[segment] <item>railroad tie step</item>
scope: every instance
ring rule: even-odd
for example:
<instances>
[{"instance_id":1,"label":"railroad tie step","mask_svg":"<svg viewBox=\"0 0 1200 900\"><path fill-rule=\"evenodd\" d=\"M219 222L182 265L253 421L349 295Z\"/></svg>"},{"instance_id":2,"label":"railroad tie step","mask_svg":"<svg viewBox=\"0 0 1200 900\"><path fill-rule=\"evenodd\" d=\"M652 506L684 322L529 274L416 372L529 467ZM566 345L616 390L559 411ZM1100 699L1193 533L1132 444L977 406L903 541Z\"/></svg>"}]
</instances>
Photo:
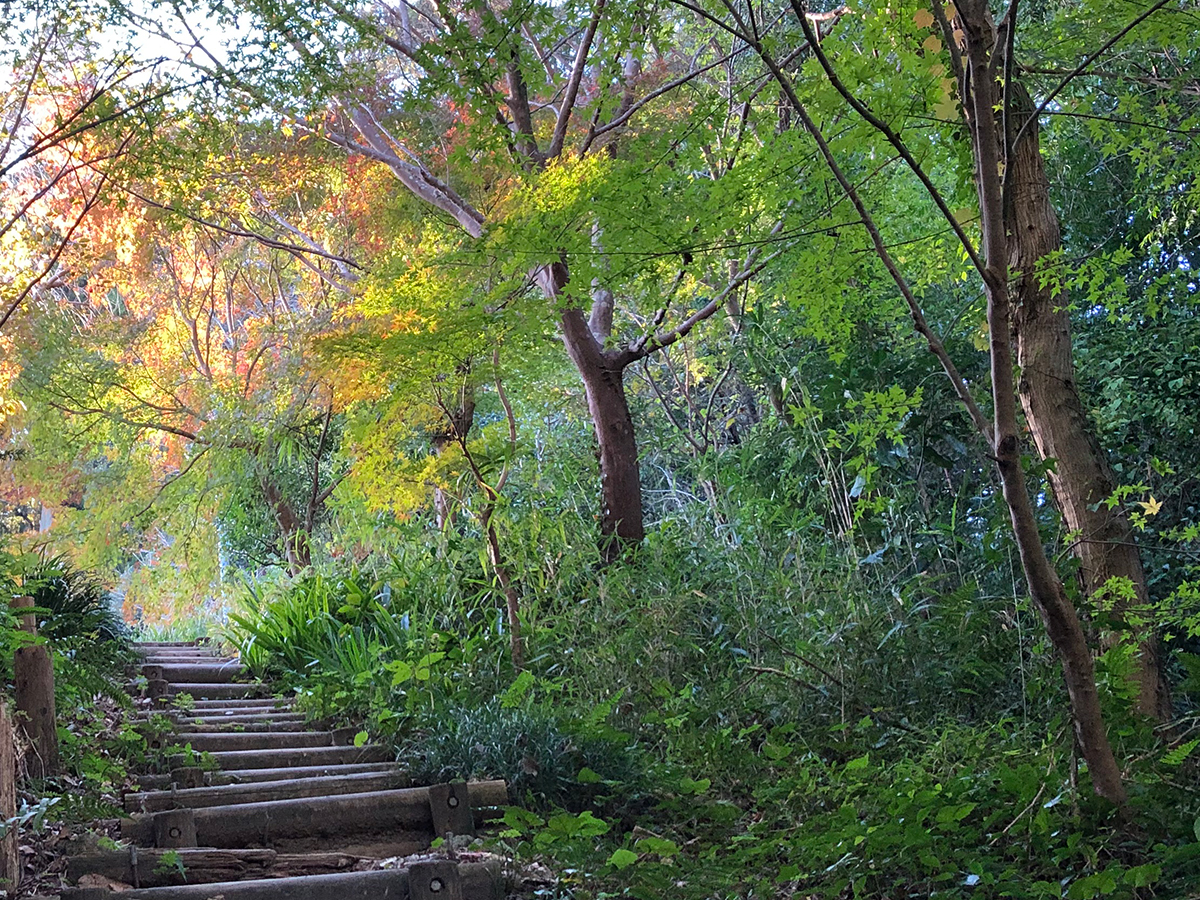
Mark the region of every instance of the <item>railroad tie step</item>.
<instances>
[{"instance_id":1,"label":"railroad tie step","mask_svg":"<svg viewBox=\"0 0 1200 900\"><path fill-rule=\"evenodd\" d=\"M266 697L262 698L245 697L241 698L207 699L194 697L189 709L194 711L209 710L218 710L222 712L236 709L248 712L252 711L261 710L269 712L290 707L291 700Z\"/></svg>"},{"instance_id":2,"label":"railroad tie step","mask_svg":"<svg viewBox=\"0 0 1200 900\"><path fill-rule=\"evenodd\" d=\"M178 884L173 886L138 888L120 893L123 900L209 900L215 896L226 900L395 900L498 900L504 895L500 867L489 863L454 863L447 860L415 864L407 868L218 882ZM112 895L105 889L76 888L65 890L61 895L62 900L101 900Z\"/></svg>"},{"instance_id":3,"label":"railroad tie step","mask_svg":"<svg viewBox=\"0 0 1200 900\"><path fill-rule=\"evenodd\" d=\"M121 838L141 846L164 846L163 840L175 840L177 829L196 843L173 845L227 848L274 846L296 839L326 843L361 835L402 835L428 844L433 838L435 826L430 787L412 788L223 805L153 813L122 820ZM507 787L504 781L473 782L465 786L471 813L482 821L494 817L507 801Z\"/></svg>"},{"instance_id":4,"label":"railroad tie step","mask_svg":"<svg viewBox=\"0 0 1200 900\"><path fill-rule=\"evenodd\" d=\"M196 808L308 797L318 797L406 788L411 784L408 775L393 765L390 770L328 775L246 783L235 783L194 788L156 791L132 791L125 794L124 807L127 813L152 813L171 809Z\"/></svg>"},{"instance_id":5,"label":"railroad tie step","mask_svg":"<svg viewBox=\"0 0 1200 900\"><path fill-rule=\"evenodd\" d=\"M176 719L174 725L176 734L182 735L192 732L219 732L223 733L304 731L308 728L303 716L298 714L293 716L263 717L257 720L240 718L220 719Z\"/></svg>"},{"instance_id":6,"label":"railroad tie step","mask_svg":"<svg viewBox=\"0 0 1200 900\"><path fill-rule=\"evenodd\" d=\"M261 682L245 683L238 683L166 682L165 695L169 697L184 694L189 695L195 700L265 699L270 692L269 687Z\"/></svg>"},{"instance_id":7,"label":"railroad tie step","mask_svg":"<svg viewBox=\"0 0 1200 900\"><path fill-rule=\"evenodd\" d=\"M229 683L245 676L246 670L239 662L223 663L215 662L174 662L162 664L144 664L140 672L148 680L164 679L172 684L185 684L200 683L204 684Z\"/></svg>"},{"instance_id":8,"label":"railroad tie step","mask_svg":"<svg viewBox=\"0 0 1200 900\"><path fill-rule=\"evenodd\" d=\"M323 731L242 731L181 732L171 737L177 745L189 744L195 752L274 750L290 750L333 746L333 732Z\"/></svg>"},{"instance_id":9,"label":"railroad tie step","mask_svg":"<svg viewBox=\"0 0 1200 900\"><path fill-rule=\"evenodd\" d=\"M388 761L372 763L331 764L307 766L214 771L204 773L204 784L211 786L226 784L244 784L301 778L335 776L395 771L395 762ZM169 789L173 782L171 775L158 774L139 777L138 784L144 791Z\"/></svg>"},{"instance_id":10,"label":"railroad tie step","mask_svg":"<svg viewBox=\"0 0 1200 900\"><path fill-rule=\"evenodd\" d=\"M219 751L211 752L210 756L221 769L228 770L322 765L348 763L378 763L392 760L392 754L387 748L377 745L369 744L361 747L345 746L326 746L299 748Z\"/></svg>"}]
</instances>

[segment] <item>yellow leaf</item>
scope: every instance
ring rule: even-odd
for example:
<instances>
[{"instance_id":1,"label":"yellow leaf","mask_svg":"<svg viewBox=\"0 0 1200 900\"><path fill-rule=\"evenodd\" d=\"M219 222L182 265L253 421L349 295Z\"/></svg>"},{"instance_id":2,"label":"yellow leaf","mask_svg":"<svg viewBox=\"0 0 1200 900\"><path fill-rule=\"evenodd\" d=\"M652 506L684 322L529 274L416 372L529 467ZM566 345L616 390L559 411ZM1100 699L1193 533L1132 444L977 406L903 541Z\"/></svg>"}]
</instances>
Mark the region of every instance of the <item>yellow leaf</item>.
<instances>
[{"instance_id":1,"label":"yellow leaf","mask_svg":"<svg viewBox=\"0 0 1200 900\"><path fill-rule=\"evenodd\" d=\"M965 48L965 32L961 29L955 29L952 34L953 39L960 48Z\"/></svg>"},{"instance_id":2,"label":"yellow leaf","mask_svg":"<svg viewBox=\"0 0 1200 900\"><path fill-rule=\"evenodd\" d=\"M945 121L955 121L959 118L958 107L954 98L951 95L947 94L933 106L933 112L938 119Z\"/></svg>"},{"instance_id":3,"label":"yellow leaf","mask_svg":"<svg viewBox=\"0 0 1200 900\"><path fill-rule=\"evenodd\" d=\"M1163 506L1162 502L1157 501L1152 494L1149 501L1139 501L1138 505L1142 507L1147 516L1153 516L1158 514Z\"/></svg>"},{"instance_id":4,"label":"yellow leaf","mask_svg":"<svg viewBox=\"0 0 1200 900\"><path fill-rule=\"evenodd\" d=\"M913 19L918 28L927 28L933 25L935 20L933 15L929 10L923 9L919 9L914 15Z\"/></svg>"},{"instance_id":5,"label":"yellow leaf","mask_svg":"<svg viewBox=\"0 0 1200 900\"><path fill-rule=\"evenodd\" d=\"M930 67L929 72L937 78L945 74L946 69L943 63L937 63Z\"/></svg>"},{"instance_id":6,"label":"yellow leaf","mask_svg":"<svg viewBox=\"0 0 1200 900\"><path fill-rule=\"evenodd\" d=\"M927 52L935 54L941 51L942 47L942 43L939 38L933 35L931 35L923 41L922 46Z\"/></svg>"},{"instance_id":7,"label":"yellow leaf","mask_svg":"<svg viewBox=\"0 0 1200 900\"><path fill-rule=\"evenodd\" d=\"M947 21L952 21L957 14L956 6L952 2L945 4L944 11Z\"/></svg>"}]
</instances>

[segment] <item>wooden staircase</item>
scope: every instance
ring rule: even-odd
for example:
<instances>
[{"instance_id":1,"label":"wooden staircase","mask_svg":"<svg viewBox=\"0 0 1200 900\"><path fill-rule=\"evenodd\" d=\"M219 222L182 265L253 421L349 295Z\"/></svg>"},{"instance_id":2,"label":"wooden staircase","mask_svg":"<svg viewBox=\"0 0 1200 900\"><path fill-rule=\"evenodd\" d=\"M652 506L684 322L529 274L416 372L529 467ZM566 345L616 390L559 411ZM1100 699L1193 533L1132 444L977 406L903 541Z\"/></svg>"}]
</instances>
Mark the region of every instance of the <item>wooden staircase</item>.
<instances>
[{"instance_id":1,"label":"wooden staircase","mask_svg":"<svg viewBox=\"0 0 1200 900\"><path fill-rule=\"evenodd\" d=\"M467 835L507 803L507 785L498 781L414 787L387 747L371 744L355 745L355 730L310 727L289 701L275 699L268 684L250 681L237 658L220 657L211 647L194 643L140 643L141 676L128 684L139 700L139 724L152 750L168 761L169 774L149 774L140 779L140 789L125 794L121 838L129 848L71 858L66 879L79 886L64 890L61 900L97 900L119 890L123 900L442 900L499 900L503 895L499 867L468 852L454 859L427 857L404 867L383 868L383 863L426 851L436 836Z\"/></svg>"}]
</instances>

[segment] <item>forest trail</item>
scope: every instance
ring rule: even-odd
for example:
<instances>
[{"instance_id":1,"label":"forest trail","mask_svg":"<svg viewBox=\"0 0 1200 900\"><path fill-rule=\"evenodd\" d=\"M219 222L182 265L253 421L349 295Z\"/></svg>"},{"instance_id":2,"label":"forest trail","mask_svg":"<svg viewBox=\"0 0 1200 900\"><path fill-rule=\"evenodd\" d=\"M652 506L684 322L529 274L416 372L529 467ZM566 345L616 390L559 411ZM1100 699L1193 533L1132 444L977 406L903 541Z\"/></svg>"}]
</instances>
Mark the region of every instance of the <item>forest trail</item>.
<instances>
[{"instance_id":1,"label":"forest trail","mask_svg":"<svg viewBox=\"0 0 1200 900\"><path fill-rule=\"evenodd\" d=\"M308 724L290 701L274 698L270 684L250 681L237 658L220 657L205 644L140 642L141 678L128 685L137 699L139 727L170 773L142 776L139 789L124 794L123 848L71 858L66 875L76 887L63 891L62 900L95 900L118 890L125 900L399 900L493 900L502 896L498 865L479 854L461 853L454 859L424 855L435 836L471 834L488 811L508 803L504 781L414 787L387 747L356 741L356 729L326 729Z\"/></svg>"}]
</instances>

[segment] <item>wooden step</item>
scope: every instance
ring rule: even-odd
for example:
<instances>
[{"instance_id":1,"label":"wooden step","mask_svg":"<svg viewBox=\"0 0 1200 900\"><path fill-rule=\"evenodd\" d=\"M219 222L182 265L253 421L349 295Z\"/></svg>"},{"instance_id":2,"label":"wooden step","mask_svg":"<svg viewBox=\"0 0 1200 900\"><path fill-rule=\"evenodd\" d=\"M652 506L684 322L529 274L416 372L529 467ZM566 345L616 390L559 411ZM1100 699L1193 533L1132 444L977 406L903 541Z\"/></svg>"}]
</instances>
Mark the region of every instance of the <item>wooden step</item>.
<instances>
[{"instance_id":1,"label":"wooden step","mask_svg":"<svg viewBox=\"0 0 1200 900\"><path fill-rule=\"evenodd\" d=\"M167 688L168 698L184 694L190 695L195 701L206 700L250 699L263 698L271 693L268 686L260 682L242 684L232 683L188 683L168 683Z\"/></svg>"},{"instance_id":2,"label":"wooden step","mask_svg":"<svg viewBox=\"0 0 1200 900\"><path fill-rule=\"evenodd\" d=\"M258 710L268 711L283 709L290 707L292 700L288 699L266 698L234 698L214 699L194 698L191 711L210 710L217 710L223 712L230 710L243 710L248 712Z\"/></svg>"},{"instance_id":3,"label":"wooden step","mask_svg":"<svg viewBox=\"0 0 1200 900\"><path fill-rule=\"evenodd\" d=\"M124 809L130 813L143 813L182 808L194 808L321 796L391 790L409 787L411 782L407 774L393 765L389 771L297 778L176 790L127 792L124 797Z\"/></svg>"},{"instance_id":4,"label":"wooden step","mask_svg":"<svg viewBox=\"0 0 1200 900\"><path fill-rule=\"evenodd\" d=\"M247 674L245 669L238 663L201 662L192 663L147 664L142 666L142 675L148 679L162 678L173 684L208 684L233 682Z\"/></svg>"},{"instance_id":5,"label":"wooden step","mask_svg":"<svg viewBox=\"0 0 1200 900\"><path fill-rule=\"evenodd\" d=\"M140 849L131 854L129 850L106 851L67 859L66 880L77 883L84 875L99 875L116 882L145 888L181 884L209 884L216 882L273 877L307 876L353 870L365 861L362 857L340 853L282 854L267 848L222 850L203 848L181 848L177 850Z\"/></svg>"},{"instance_id":6,"label":"wooden step","mask_svg":"<svg viewBox=\"0 0 1200 900\"><path fill-rule=\"evenodd\" d=\"M218 751L210 754L222 770L308 766L349 763L374 763L392 761L392 753L385 747L369 744L359 748L348 746L327 746L291 749L270 749L235 751Z\"/></svg>"},{"instance_id":7,"label":"wooden step","mask_svg":"<svg viewBox=\"0 0 1200 900\"><path fill-rule=\"evenodd\" d=\"M299 778L337 776L367 773L377 773L394 771L396 764L392 760L388 762L336 764L275 768L263 768L217 771L205 773L206 785L242 784ZM171 776L164 774L141 776L137 781L144 790L156 790L169 789L172 783Z\"/></svg>"},{"instance_id":8,"label":"wooden step","mask_svg":"<svg viewBox=\"0 0 1200 900\"><path fill-rule=\"evenodd\" d=\"M219 732L184 732L173 736L173 742L180 745L189 744L195 752L287 750L328 747L333 745L333 733L326 731L296 731L232 732L223 731Z\"/></svg>"},{"instance_id":9,"label":"wooden step","mask_svg":"<svg viewBox=\"0 0 1200 900\"><path fill-rule=\"evenodd\" d=\"M230 733L282 731L298 732L307 730L308 726L303 716L298 715L271 717L268 721L243 719L183 719L175 721L175 734L185 734L195 732L213 732Z\"/></svg>"},{"instance_id":10,"label":"wooden step","mask_svg":"<svg viewBox=\"0 0 1200 900\"><path fill-rule=\"evenodd\" d=\"M456 879L460 887L460 896L466 900L499 900L504 894L499 866L488 863L453 863L441 862L414 866L409 869L389 869L252 880L185 884L167 887L150 887L121 892L122 900L208 900L219 897L223 900L384 900L406 900L414 896L428 897L451 892L443 886ZM91 900L103 894L91 893L89 889L66 889L61 895L62 900ZM414 893L410 880L430 880Z\"/></svg>"},{"instance_id":11,"label":"wooden step","mask_svg":"<svg viewBox=\"0 0 1200 900\"><path fill-rule=\"evenodd\" d=\"M193 812L198 846L225 848L276 846L289 839L323 842L363 835L377 838L382 835L432 839L433 822L428 787L366 792L323 797L309 797L197 808ZM504 781L471 782L468 787L471 808L481 818L494 816L496 809L507 803L507 787ZM154 846L154 816L168 813L135 816L121 821L121 838L141 846Z\"/></svg>"}]
</instances>

